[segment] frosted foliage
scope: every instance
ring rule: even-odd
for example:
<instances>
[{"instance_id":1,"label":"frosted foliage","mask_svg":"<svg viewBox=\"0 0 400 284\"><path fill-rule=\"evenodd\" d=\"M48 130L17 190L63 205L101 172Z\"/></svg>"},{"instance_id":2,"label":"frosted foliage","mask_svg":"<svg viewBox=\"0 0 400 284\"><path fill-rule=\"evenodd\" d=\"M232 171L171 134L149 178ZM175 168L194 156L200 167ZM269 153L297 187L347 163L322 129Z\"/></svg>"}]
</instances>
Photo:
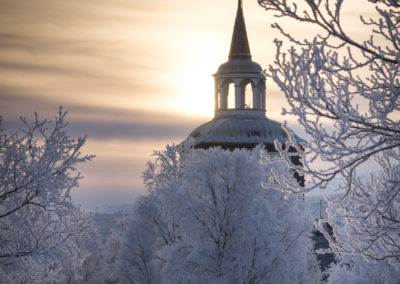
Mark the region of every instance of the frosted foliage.
<instances>
[{"instance_id":1,"label":"frosted foliage","mask_svg":"<svg viewBox=\"0 0 400 284\"><path fill-rule=\"evenodd\" d=\"M103 259L102 263L104 264L103 269L103 274L104 276L103 281L106 280L106 283L117 283L122 270L123 272L124 267L116 267L116 261L118 258L121 251L122 244L124 240L123 235L127 226L127 216L122 216L124 217L120 218L115 226L111 231L111 233L106 242L103 248L102 255Z\"/></svg>"},{"instance_id":2,"label":"frosted foliage","mask_svg":"<svg viewBox=\"0 0 400 284\"><path fill-rule=\"evenodd\" d=\"M337 258L339 261L331 266L327 272L329 276L327 283L330 284L359 284L370 283L377 284L381 283L390 284L398 284L400 277L400 271L397 270L386 261L375 262L367 261L363 258L359 256L342 256Z\"/></svg>"},{"instance_id":3,"label":"frosted foliage","mask_svg":"<svg viewBox=\"0 0 400 284\"><path fill-rule=\"evenodd\" d=\"M276 165L282 168L282 163L271 160L265 151L258 147L254 151L236 150L232 152L214 148L207 150L186 149L183 153L175 146L168 146L165 151L155 152L155 160L149 163L144 175L144 180L150 192L136 203L128 223L117 266L121 282L146 283L316 283L321 277L309 237L312 222L300 195L287 195L269 186L270 170Z\"/></svg>"},{"instance_id":4,"label":"frosted foliage","mask_svg":"<svg viewBox=\"0 0 400 284\"><path fill-rule=\"evenodd\" d=\"M306 174L314 187L325 187L334 179L345 180L340 187L344 193L338 198L329 201L329 222L345 224L340 228L336 225L336 236L330 239L331 246L335 251L352 254L360 254L371 260L387 260L398 269L400 268L400 194L400 84L399 80L400 42L400 5L398 1L388 0L361 1L360 4L375 7L375 15L371 14L360 18L361 24L370 29L370 37L364 41L356 40L346 33L347 27L343 26L342 17L343 0L311 0L297 1L275 0L259 0L259 4L268 10L273 11L277 17L285 17L320 28L320 33L311 38L300 40L289 34L278 24L273 25L287 38L286 42L276 40L277 53L274 65L270 67L269 74L285 94L291 108L283 112L294 115L309 137L304 145L303 168L292 166L298 171ZM371 173L368 178L360 180L361 172L369 165ZM284 47L288 44L293 46L285 52ZM319 228L324 229L321 222ZM326 231L324 236L329 237Z\"/></svg>"},{"instance_id":5,"label":"frosted foliage","mask_svg":"<svg viewBox=\"0 0 400 284\"><path fill-rule=\"evenodd\" d=\"M81 250L77 244L79 237L84 237L89 227L87 215L71 202L70 190L77 186L80 178L79 173L74 175L76 165L91 160L90 156L82 156L80 149L85 142L85 138L80 138L76 141L68 137L65 131L65 114L61 109L54 123L39 120L37 115L32 123L21 117L24 127L18 132L11 135L6 135L3 128L0 133L0 267L1 283L20 283L47 282L52 283L69 279L79 278L78 269L82 264L87 254L85 250ZM62 273L66 266L70 268L67 276Z\"/></svg>"},{"instance_id":6,"label":"frosted foliage","mask_svg":"<svg viewBox=\"0 0 400 284\"><path fill-rule=\"evenodd\" d=\"M104 261L107 255L106 250L102 242L99 234L93 225L90 231L86 234L84 238L75 238L75 242L80 252L79 260L81 259L80 265L75 268L74 265L73 260L68 259L64 261L62 273L66 276L66 283L104 283L104 279L106 279L108 270L108 264ZM74 275L78 275L80 277L74 277Z\"/></svg>"}]
</instances>

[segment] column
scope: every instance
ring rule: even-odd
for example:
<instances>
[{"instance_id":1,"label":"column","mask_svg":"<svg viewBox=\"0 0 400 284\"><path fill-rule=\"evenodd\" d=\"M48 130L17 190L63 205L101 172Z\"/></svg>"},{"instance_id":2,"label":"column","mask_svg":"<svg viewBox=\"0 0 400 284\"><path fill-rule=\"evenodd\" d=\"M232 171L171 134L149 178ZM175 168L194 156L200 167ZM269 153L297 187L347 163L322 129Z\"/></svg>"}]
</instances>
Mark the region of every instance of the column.
<instances>
[{"instance_id":1,"label":"column","mask_svg":"<svg viewBox=\"0 0 400 284\"><path fill-rule=\"evenodd\" d=\"M253 109L260 109L260 95L259 84L258 79L256 82L252 82L253 100Z\"/></svg>"},{"instance_id":2,"label":"column","mask_svg":"<svg viewBox=\"0 0 400 284\"><path fill-rule=\"evenodd\" d=\"M219 83L220 89L220 109L227 109L228 104L227 103L227 97L229 86L229 84L225 84L224 80L220 80Z\"/></svg>"},{"instance_id":3,"label":"column","mask_svg":"<svg viewBox=\"0 0 400 284\"><path fill-rule=\"evenodd\" d=\"M262 98L261 96L262 104L262 110L266 110L266 91L265 86L262 86Z\"/></svg>"},{"instance_id":4,"label":"column","mask_svg":"<svg viewBox=\"0 0 400 284\"><path fill-rule=\"evenodd\" d=\"M244 107L243 104L243 99L242 88L240 84L240 82L236 82L235 80L235 109L242 109Z\"/></svg>"},{"instance_id":5,"label":"column","mask_svg":"<svg viewBox=\"0 0 400 284\"><path fill-rule=\"evenodd\" d=\"M219 95L220 91L220 87L217 79L213 80L215 81L215 111L217 111L220 107L219 97L220 97Z\"/></svg>"}]
</instances>

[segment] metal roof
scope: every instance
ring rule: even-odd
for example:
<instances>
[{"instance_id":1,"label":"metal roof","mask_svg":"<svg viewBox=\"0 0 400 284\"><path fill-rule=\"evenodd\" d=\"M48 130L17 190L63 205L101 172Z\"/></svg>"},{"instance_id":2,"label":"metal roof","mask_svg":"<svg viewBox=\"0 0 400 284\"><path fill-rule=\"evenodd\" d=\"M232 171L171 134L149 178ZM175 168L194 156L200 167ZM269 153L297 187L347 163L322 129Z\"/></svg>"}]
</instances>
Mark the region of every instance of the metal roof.
<instances>
[{"instance_id":1,"label":"metal roof","mask_svg":"<svg viewBox=\"0 0 400 284\"><path fill-rule=\"evenodd\" d=\"M266 117L243 118L233 117L228 117L226 118L221 118L215 119L198 127L192 131L188 138L194 139L194 145L207 143L214 144L224 144L228 143L237 144L273 144L275 140L283 143L283 142L287 141L287 134L282 128L280 123L266 118Z\"/></svg>"}]
</instances>

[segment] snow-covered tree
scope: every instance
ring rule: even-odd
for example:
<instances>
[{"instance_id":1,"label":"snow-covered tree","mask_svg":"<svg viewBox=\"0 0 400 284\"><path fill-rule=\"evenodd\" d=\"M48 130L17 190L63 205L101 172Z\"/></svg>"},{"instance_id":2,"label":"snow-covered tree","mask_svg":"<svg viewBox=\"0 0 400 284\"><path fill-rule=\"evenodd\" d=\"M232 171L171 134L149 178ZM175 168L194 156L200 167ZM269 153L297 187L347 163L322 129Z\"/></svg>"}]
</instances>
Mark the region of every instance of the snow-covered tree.
<instances>
[{"instance_id":1,"label":"snow-covered tree","mask_svg":"<svg viewBox=\"0 0 400 284\"><path fill-rule=\"evenodd\" d=\"M389 264L387 260L383 261L375 262L365 260L362 256L353 256L343 255L341 256L337 256L337 262L331 265L327 273L330 276L326 279L328 284L357 284L370 283L377 284L381 283L390 284L398 284L400 277L400 271L393 266Z\"/></svg>"},{"instance_id":2,"label":"snow-covered tree","mask_svg":"<svg viewBox=\"0 0 400 284\"><path fill-rule=\"evenodd\" d=\"M74 261L68 258L63 265L62 274L66 275L66 283L105 283L105 278L107 280L108 264L105 260L105 249L99 233L96 229L93 223L91 228L83 238L75 238L75 242L82 255L80 265L73 270L74 266ZM73 277L76 275L80 277Z\"/></svg>"},{"instance_id":3,"label":"snow-covered tree","mask_svg":"<svg viewBox=\"0 0 400 284\"><path fill-rule=\"evenodd\" d=\"M271 160L266 151L259 147L252 151L242 150L227 151L217 148L202 150L187 149L183 151L173 146L167 146L166 150L155 153L155 161L149 163L144 175L144 181L149 193L138 200L127 222L120 253L116 267L121 282L146 283L316 283L321 277L309 235L313 223L300 195L289 195L270 186L271 168L290 176L290 172L282 161Z\"/></svg>"},{"instance_id":4,"label":"snow-covered tree","mask_svg":"<svg viewBox=\"0 0 400 284\"><path fill-rule=\"evenodd\" d=\"M74 140L69 137L66 132L65 112L60 108L54 122L39 119L36 113L33 123L21 117L23 128L11 135L6 134L3 128L0 133L0 267L1 283L55 282L63 280L63 265L68 258L73 275L68 276L78 277L77 271L85 259L86 252L81 250L77 244L77 238L85 236L90 226L88 221L90 217L71 201L70 193L71 189L78 186L78 182L81 177L79 173L75 174L77 165L90 160L93 156L83 156L80 151L85 141L85 137Z\"/></svg>"},{"instance_id":5,"label":"snow-covered tree","mask_svg":"<svg viewBox=\"0 0 400 284\"><path fill-rule=\"evenodd\" d=\"M343 225L342 229L336 228L334 239L325 233L335 251L351 254L360 254L369 259L378 260L387 260L399 270L400 266L400 93L400 2L395 0L369 0L357 1L357 5L375 5L375 15L367 15L372 18L360 17L361 24L370 29L370 37L362 41L350 35L349 28L344 21L342 8L350 1L336 0L258 0L259 4L266 9L273 11L278 18L288 18L303 23L306 29L309 25L319 28L321 32L312 38L300 39L289 33L278 24L273 24L286 38L287 42L276 40L277 50L276 60L268 72L286 96L291 109L283 111L295 116L309 136L308 143L304 144L303 168L297 167L297 171L305 173L315 187L325 186L333 180L343 178L343 193L339 198L330 200L330 222L335 223L340 217ZM362 168L371 167L369 179L361 179ZM286 44L293 45L287 51L283 51ZM323 230L322 222L318 228Z\"/></svg>"}]
</instances>

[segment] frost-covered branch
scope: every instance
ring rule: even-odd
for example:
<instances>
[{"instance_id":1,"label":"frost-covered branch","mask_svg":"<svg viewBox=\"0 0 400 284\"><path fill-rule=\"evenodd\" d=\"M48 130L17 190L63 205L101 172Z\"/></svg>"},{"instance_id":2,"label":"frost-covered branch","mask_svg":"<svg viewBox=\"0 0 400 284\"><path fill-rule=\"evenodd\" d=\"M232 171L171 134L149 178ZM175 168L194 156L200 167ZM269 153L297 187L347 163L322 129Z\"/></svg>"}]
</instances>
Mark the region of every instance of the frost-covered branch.
<instances>
[{"instance_id":1,"label":"frost-covered branch","mask_svg":"<svg viewBox=\"0 0 400 284\"><path fill-rule=\"evenodd\" d=\"M259 4L267 10L274 11L277 18L288 17L299 21L317 25L326 33L316 37L319 43L327 41L330 37L334 37L346 44L361 50L367 55L380 60L384 61L388 63L397 65L399 61L397 56L391 53L374 45L372 40L361 43L356 41L347 34L344 29L341 17L342 7L345 0L305 0L300 2L301 8L299 8L299 1L292 1L282 0L278 1L272 0L258 0ZM397 28L398 22L391 21L394 16L395 20L399 15L399 11L394 10L389 11L378 7L376 9L384 21L378 22L370 19L369 24L381 28L381 34L385 34L382 32L385 28L392 36L393 41L391 43L398 53L399 42L398 33L393 33L393 29ZM300 43L282 29L279 24L274 23L273 27L277 28L292 41ZM388 8L392 6L398 8L398 4L394 1L370 1L373 2L382 2L386 4ZM307 46L308 40L304 40L303 44ZM374 30L375 34L379 32Z\"/></svg>"},{"instance_id":2,"label":"frost-covered branch","mask_svg":"<svg viewBox=\"0 0 400 284\"><path fill-rule=\"evenodd\" d=\"M321 28L322 33L303 40L297 39L278 24L274 24L293 46L284 52L285 42L276 40L277 52L274 65L270 66L268 73L285 94L290 108L283 113L294 115L309 137L303 146L302 167L291 166L297 171L306 175L310 182L307 188L326 187L334 180L344 180L340 187L342 195L330 201L330 222L340 219L345 225L346 230L337 230L333 239L325 229L325 234L335 251L353 254L360 254L370 259L379 260L389 258L391 264L400 267L399 254L400 239L398 238L400 230L396 221L400 219L398 197L400 154L400 66L400 13L398 1L386 0L365 1L364 5L375 5L376 16L367 19L360 16L361 23L370 29L370 37L363 41L356 40L348 34L346 24L343 19L344 0L310 0L298 1L276 0L259 0L260 5L268 10L272 10L278 18L286 17ZM367 165L374 168L368 178L360 178Z\"/></svg>"},{"instance_id":3,"label":"frost-covered branch","mask_svg":"<svg viewBox=\"0 0 400 284\"><path fill-rule=\"evenodd\" d=\"M66 114L61 108L53 123L46 120L40 120L36 113L33 122L21 117L23 127L20 131L10 135L5 134L4 128L0 133L0 263L0 271L9 270L9 275L19 275L22 282L34 280L30 277L46 269L55 270L63 268L51 263L55 260L54 255L64 250L73 255L76 247L75 242L77 237L84 236L90 226L89 222L90 216L84 212L71 201L70 191L77 186L81 177L79 173L75 174L76 165L91 160L93 156L83 156L80 151L85 141L85 137L75 140L70 138L65 131L66 124L65 119ZM32 269L37 271L32 274Z\"/></svg>"}]
</instances>

